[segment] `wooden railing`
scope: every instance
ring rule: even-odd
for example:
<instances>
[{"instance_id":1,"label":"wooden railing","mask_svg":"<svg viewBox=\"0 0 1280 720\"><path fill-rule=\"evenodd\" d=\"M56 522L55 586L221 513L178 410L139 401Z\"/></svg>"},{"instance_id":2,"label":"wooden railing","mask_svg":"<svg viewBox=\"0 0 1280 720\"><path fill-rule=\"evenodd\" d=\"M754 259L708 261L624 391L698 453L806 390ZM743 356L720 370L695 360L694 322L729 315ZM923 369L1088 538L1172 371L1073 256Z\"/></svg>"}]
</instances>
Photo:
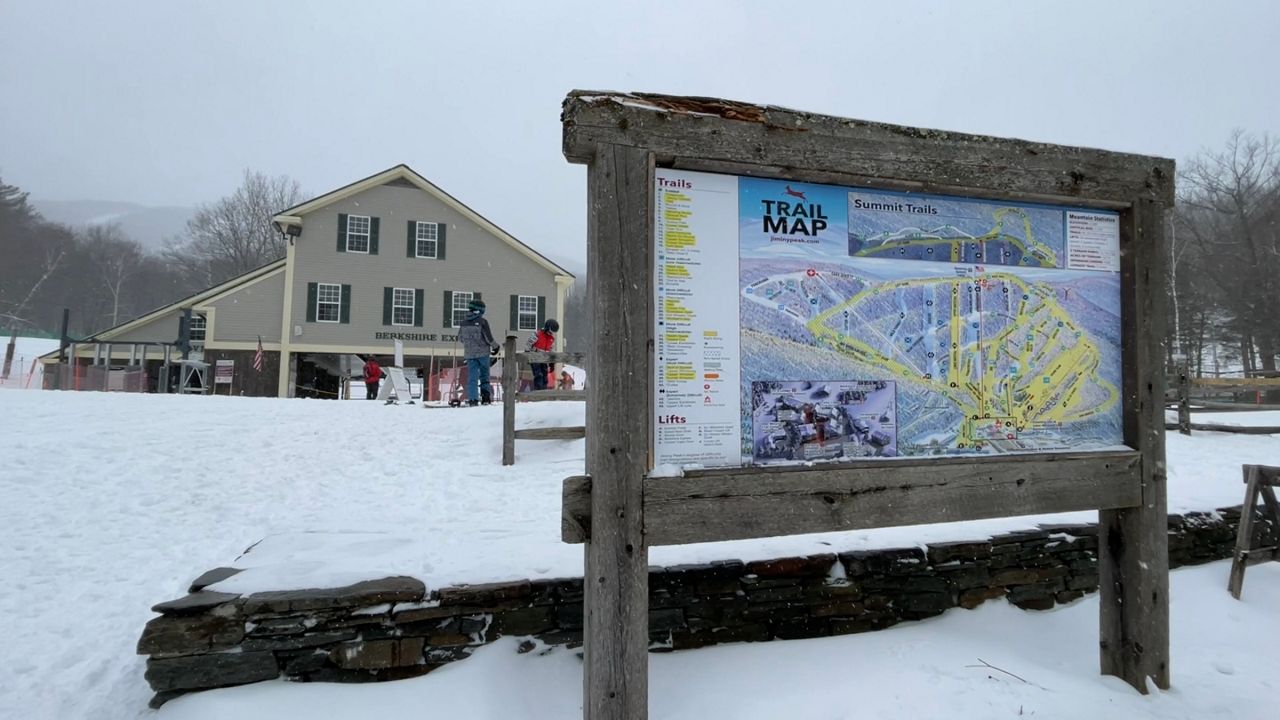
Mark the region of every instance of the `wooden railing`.
<instances>
[{"instance_id":1,"label":"wooden railing","mask_svg":"<svg viewBox=\"0 0 1280 720\"><path fill-rule=\"evenodd\" d=\"M519 392L520 369L527 363L560 364L567 363L581 366L584 357L584 353L554 352L516 352L517 335L508 335L504 344L504 358L502 378L503 400L503 466L513 465L515 460L515 440L552 440L577 439L585 437L585 426L569 426L515 429L515 410L517 402L556 401L585 401L587 392L583 389L553 389Z\"/></svg>"},{"instance_id":2,"label":"wooden railing","mask_svg":"<svg viewBox=\"0 0 1280 720\"><path fill-rule=\"evenodd\" d=\"M1280 434L1280 427L1266 426L1242 426L1191 422L1191 397L1193 390L1243 392L1257 392L1261 400L1261 394L1269 391L1280 390L1280 377L1218 378L1201 378L1191 377L1188 367L1184 364L1166 376L1167 386L1166 402L1176 403L1178 418L1176 424L1166 423L1166 429L1177 429L1181 434L1190 435L1192 430L1252 434ZM1198 401L1206 409L1241 409L1249 406ZM1269 409L1259 403L1256 409Z\"/></svg>"}]
</instances>

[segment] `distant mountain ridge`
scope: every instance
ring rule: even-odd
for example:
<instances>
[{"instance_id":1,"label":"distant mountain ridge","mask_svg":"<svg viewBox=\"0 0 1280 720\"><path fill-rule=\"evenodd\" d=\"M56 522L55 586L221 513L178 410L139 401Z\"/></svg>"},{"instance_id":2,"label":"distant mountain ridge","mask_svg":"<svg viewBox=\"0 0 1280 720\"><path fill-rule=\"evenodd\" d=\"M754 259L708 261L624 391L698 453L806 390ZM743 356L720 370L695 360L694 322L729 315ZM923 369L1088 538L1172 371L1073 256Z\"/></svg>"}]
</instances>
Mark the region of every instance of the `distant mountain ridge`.
<instances>
[{"instance_id":1,"label":"distant mountain ridge","mask_svg":"<svg viewBox=\"0 0 1280 720\"><path fill-rule=\"evenodd\" d=\"M118 223L126 236L138 242L149 251L162 249L166 240L183 235L188 221L194 216L196 209L189 207L167 206L146 206L129 202L86 200L73 201L32 199L32 204L40 214L50 221L64 224L76 228L113 223Z\"/></svg>"}]
</instances>

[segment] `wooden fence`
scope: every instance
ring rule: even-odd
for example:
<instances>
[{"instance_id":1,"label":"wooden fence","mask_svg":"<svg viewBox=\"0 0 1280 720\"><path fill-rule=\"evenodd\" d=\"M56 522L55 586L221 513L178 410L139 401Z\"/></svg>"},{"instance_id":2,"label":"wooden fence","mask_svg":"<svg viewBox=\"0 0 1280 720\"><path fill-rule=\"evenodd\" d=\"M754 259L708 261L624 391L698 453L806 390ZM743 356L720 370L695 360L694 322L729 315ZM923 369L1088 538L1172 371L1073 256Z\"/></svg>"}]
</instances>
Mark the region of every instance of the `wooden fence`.
<instances>
[{"instance_id":1,"label":"wooden fence","mask_svg":"<svg viewBox=\"0 0 1280 720\"><path fill-rule=\"evenodd\" d=\"M528 363L541 363L553 365L559 363L582 364L584 354L563 352L516 352L517 335L508 335L504 344L504 359L502 376L503 406L503 466L513 465L515 461L515 440L554 440L585 438L585 426L568 426L515 429L515 410L517 402L554 401L585 401L587 392L583 389L562 390L556 389L519 391L521 368Z\"/></svg>"},{"instance_id":2,"label":"wooden fence","mask_svg":"<svg viewBox=\"0 0 1280 720\"><path fill-rule=\"evenodd\" d=\"M1193 391L1210 392L1254 392L1260 394L1280 389L1280 377L1220 378L1193 378L1184 364L1168 377L1167 386L1173 395L1166 400L1177 405L1178 419L1177 423L1166 423L1166 429L1177 429L1181 434L1188 435L1194 430L1246 434L1280 434L1280 426L1242 426L1191 422L1191 398ZM1198 400L1196 404L1203 405L1198 410L1244 409L1250 407L1237 404L1214 403ZM1272 409L1258 404L1249 409Z\"/></svg>"}]
</instances>

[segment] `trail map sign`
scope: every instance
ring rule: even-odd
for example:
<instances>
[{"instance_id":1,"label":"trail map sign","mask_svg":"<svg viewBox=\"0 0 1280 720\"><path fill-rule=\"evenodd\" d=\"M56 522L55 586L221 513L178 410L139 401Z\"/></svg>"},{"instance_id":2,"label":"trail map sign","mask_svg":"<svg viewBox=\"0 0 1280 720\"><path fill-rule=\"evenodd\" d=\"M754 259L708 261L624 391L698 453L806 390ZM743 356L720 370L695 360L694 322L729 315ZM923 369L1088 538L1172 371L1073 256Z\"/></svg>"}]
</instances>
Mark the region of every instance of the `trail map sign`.
<instances>
[{"instance_id":1,"label":"trail map sign","mask_svg":"<svg viewBox=\"0 0 1280 720\"><path fill-rule=\"evenodd\" d=\"M878 190L663 169L655 170L655 463L720 467L819 460L1108 449L1123 445L1121 398L1119 213L1115 211Z\"/></svg>"},{"instance_id":2,"label":"trail map sign","mask_svg":"<svg viewBox=\"0 0 1280 720\"><path fill-rule=\"evenodd\" d=\"M565 99L562 116L564 156L587 167L592 382L587 389L586 477L567 478L563 487L562 538L584 544L584 717L590 720L637 720L647 716L648 550L650 546L1086 510L1098 510L1099 668L1140 690L1169 687L1168 561L1164 438L1165 212L1174 200L1174 162L1160 158L891 125L711 98L575 91Z\"/></svg>"}]
</instances>

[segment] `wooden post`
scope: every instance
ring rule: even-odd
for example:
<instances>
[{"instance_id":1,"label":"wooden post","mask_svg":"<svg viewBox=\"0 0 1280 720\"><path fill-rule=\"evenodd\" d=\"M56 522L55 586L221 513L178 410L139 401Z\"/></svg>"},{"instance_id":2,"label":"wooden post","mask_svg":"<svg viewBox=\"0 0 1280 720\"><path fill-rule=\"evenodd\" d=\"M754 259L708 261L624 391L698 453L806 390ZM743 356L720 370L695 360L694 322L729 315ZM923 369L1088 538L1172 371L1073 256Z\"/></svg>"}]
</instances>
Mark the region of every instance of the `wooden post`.
<instances>
[{"instance_id":1,"label":"wooden post","mask_svg":"<svg viewBox=\"0 0 1280 720\"><path fill-rule=\"evenodd\" d=\"M1235 599L1240 600L1248 554L1252 543L1254 516L1259 492L1260 468L1256 465L1243 465L1243 472L1246 485L1245 501L1242 506L1233 561L1229 578L1228 590Z\"/></svg>"},{"instance_id":2,"label":"wooden post","mask_svg":"<svg viewBox=\"0 0 1280 720\"><path fill-rule=\"evenodd\" d=\"M1164 206L1149 200L1138 200L1121 216L1122 336L1124 419L1124 442L1141 453L1142 502L1138 507L1100 511L1099 540L1101 673L1115 675L1145 694L1149 677L1161 689L1169 688L1168 554L1164 428L1164 343L1166 323L1165 265L1167 257L1162 235Z\"/></svg>"},{"instance_id":3,"label":"wooden post","mask_svg":"<svg viewBox=\"0 0 1280 720\"><path fill-rule=\"evenodd\" d=\"M649 404L652 378L651 245L653 157L643 148L601 144L588 166L588 278L593 328L589 360L591 381L587 390L587 423L586 470L592 478L591 502L593 526L585 546L584 603L584 718L588 720L643 720L647 715L648 575L643 516L643 481L648 470L651 432Z\"/></svg>"},{"instance_id":4,"label":"wooden post","mask_svg":"<svg viewBox=\"0 0 1280 720\"><path fill-rule=\"evenodd\" d=\"M1246 486L1245 500L1242 506L1228 587L1229 592L1237 601L1241 597L1245 571L1248 566L1261 562L1280 561L1280 546L1253 548L1254 523L1259 499L1264 500L1263 515L1275 528L1280 528L1280 506L1273 488L1280 484L1280 468L1255 465L1244 465L1242 469Z\"/></svg>"},{"instance_id":5,"label":"wooden post","mask_svg":"<svg viewBox=\"0 0 1280 720\"><path fill-rule=\"evenodd\" d=\"M501 463L505 466L514 465L515 427L515 407L519 368L516 358L516 335L510 333L506 338L504 344L502 380L503 424L503 458Z\"/></svg>"},{"instance_id":6,"label":"wooden post","mask_svg":"<svg viewBox=\"0 0 1280 720\"><path fill-rule=\"evenodd\" d=\"M0 379L6 379L10 376L12 364L16 351L16 326L11 332L4 356L3 366L0 370Z\"/></svg>"},{"instance_id":7,"label":"wooden post","mask_svg":"<svg viewBox=\"0 0 1280 720\"><path fill-rule=\"evenodd\" d=\"M1178 364L1178 420L1179 432L1184 435L1191 435L1191 417L1189 403L1190 388L1189 363L1185 358Z\"/></svg>"}]
</instances>

